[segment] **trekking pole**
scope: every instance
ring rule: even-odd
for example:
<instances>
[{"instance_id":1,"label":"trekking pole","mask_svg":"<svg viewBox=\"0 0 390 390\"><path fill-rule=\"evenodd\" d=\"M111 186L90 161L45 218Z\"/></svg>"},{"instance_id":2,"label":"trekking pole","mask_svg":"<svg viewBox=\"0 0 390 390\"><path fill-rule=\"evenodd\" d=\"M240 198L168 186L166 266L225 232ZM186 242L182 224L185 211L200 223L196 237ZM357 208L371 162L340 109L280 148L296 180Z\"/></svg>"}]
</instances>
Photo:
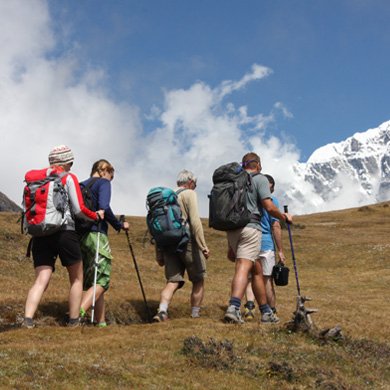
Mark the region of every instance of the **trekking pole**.
<instances>
[{"instance_id":1,"label":"trekking pole","mask_svg":"<svg viewBox=\"0 0 390 390\"><path fill-rule=\"evenodd\" d=\"M93 324L94 320L94 316L96 299L97 278L97 272L99 261L99 256L100 238L101 222L98 223L97 241L95 257L94 262L94 277L93 290L93 294L91 310L91 323Z\"/></svg>"},{"instance_id":2,"label":"trekking pole","mask_svg":"<svg viewBox=\"0 0 390 390\"><path fill-rule=\"evenodd\" d=\"M290 227L290 223L286 221L286 223L288 231L290 244L292 255L294 269L297 287L298 294L299 298L301 296L299 280L298 279L298 273L296 261L294 251L292 237L292 235ZM286 205L284 205L284 212L287 213L288 213L288 206Z\"/></svg>"},{"instance_id":3,"label":"trekking pole","mask_svg":"<svg viewBox=\"0 0 390 390\"><path fill-rule=\"evenodd\" d=\"M147 302L143 286L141 279L140 274L132 246L129 235L128 230L124 230L126 235L129 248L134 264L138 279L143 298L148 318L149 323L153 322L152 321L151 313L148 305ZM120 221L123 222L125 221L125 217L126 216L122 215L120 217Z\"/></svg>"}]
</instances>

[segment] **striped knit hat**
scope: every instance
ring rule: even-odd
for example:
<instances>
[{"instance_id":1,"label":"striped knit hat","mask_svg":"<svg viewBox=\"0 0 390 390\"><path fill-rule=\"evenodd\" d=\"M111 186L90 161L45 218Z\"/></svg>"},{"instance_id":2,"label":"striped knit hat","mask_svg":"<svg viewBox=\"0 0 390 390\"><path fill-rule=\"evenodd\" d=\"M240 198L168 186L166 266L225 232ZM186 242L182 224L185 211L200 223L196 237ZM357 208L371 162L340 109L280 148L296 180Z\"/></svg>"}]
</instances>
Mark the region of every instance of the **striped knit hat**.
<instances>
[{"instance_id":1,"label":"striped knit hat","mask_svg":"<svg viewBox=\"0 0 390 390\"><path fill-rule=\"evenodd\" d=\"M60 145L53 148L50 153L48 157L50 166L51 165L65 165L71 163L73 163L74 159L74 157L73 153L69 147L64 145Z\"/></svg>"}]
</instances>

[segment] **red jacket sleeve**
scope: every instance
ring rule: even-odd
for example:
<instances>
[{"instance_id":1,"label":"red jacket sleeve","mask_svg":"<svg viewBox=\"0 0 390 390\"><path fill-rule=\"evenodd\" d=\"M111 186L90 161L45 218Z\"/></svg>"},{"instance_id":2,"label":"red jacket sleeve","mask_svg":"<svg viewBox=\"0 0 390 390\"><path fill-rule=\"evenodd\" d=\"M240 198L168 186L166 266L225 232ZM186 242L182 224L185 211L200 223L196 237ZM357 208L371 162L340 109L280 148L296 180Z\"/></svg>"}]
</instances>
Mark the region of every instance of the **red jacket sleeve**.
<instances>
[{"instance_id":1,"label":"red jacket sleeve","mask_svg":"<svg viewBox=\"0 0 390 390\"><path fill-rule=\"evenodd\" d=\"M77 177L74 174L70 173L63 178L63 183L67 191L69 198L70 205L73 213L77 217L96 221L98 218L96 212L88 209L84 203L79 184Z\"/></svg>"}]
</instances>

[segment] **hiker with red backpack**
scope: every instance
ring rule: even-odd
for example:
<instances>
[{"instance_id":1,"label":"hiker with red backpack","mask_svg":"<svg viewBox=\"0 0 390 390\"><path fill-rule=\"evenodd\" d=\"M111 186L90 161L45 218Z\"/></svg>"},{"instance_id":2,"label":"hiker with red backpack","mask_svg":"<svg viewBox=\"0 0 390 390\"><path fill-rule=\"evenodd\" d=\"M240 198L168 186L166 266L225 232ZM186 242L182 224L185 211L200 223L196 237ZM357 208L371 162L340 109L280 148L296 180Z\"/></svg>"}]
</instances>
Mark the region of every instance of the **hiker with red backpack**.
<instances>
[{"instance_id":1,"label":"hiker with red backpack","mask_svg":"<svg viewBox=\"0 0 390 390\"><path fill-rule=\"evenodd\" d=\"M153 318L153 322L162 322L168 320L168 308L175 293L178 289L182 288L185 282L184 276L185 270L192 284L191 299L191 318L200 318L200 310L204 295L204 279L206 275L206 260L210 254L204 236L202 224L199 216L197 196L195 191L197 180L193 173L187 170L183 170L178 174L176 191L161 187L154 188L149 192L147 200L149 210L147 218L149 230L156 241L156 260L160 266L165 266L166 284L161 293L160 302L157 314ZM174 224L179 225L174 228Z\"/></svg>"},{"instance_id":2,"label":"hiker with red backpack","mask_svg":"<svg viewBox=\"0 0 390 390\"><path fill-rule=\"evenodd\" d=\"M52 274L55 270L55 263L58 255L63 266L67 268L70 282L69 301L69 319L66 325L73 327L80 325L79 315L82 292L83 276L82 259L78 235L75 230L75 217L87 220L96 221L104 218L104 210L95 211L89 210L84 204L77 177L70 172L74 159L73 151L63 144L52 149L49 155L49 161L50 167L42 170L35 170L27 172L25 178L26 183L23 200L23 225L26 232L32 235L32 252L36 278L34 283L28 293L25 308L25 315L22 326L28 328L34 328L33 318L44 292L48 287Z\"/></svg>"},{"instance_id":3,"label":"hiker with red backpack","mask_svg":"<svg viewBox=\"0 0 390 390\"><path fill-rule=\"evenodd\" d=\"M263 208L274 217L290 223L292 218L288 213L282 214L272 201L268 181L261 173L260 157L255 153L251 152L243 156L241 166L237 163L231 163L220 167L213 173L213 181L214 185L210 195L210 216L209 221L210 227L227 232L228 248L228 258L235 263L235 272L231 286L231 296L224 317L225 322L240 324L244 323L240 312L241 301L244 295L248 281L248 276L252 271L252 286L256 299L259 303L262 322L273 323L278 321L267 302L261 262L258 261L260 250L259 243L261 239L261 228L260 221Z\"/></svg>"},{"instance_id":4,"label":"hiker with red backpack","mask_svg":"<svg viewBox=\"0 0 390 390\"><path fill-rule=\"evenodd\" d=\"M80 235L84 274L84 294L82 299L80 313L83 318L88 310L92 308L91 322L95 323L98 327L106 327L104 294L108 290L110 281L111 271L111 263L112 257L107 234L109 224L117 231L130 229L128 222L118 220L114 214L110 206L111 194L111 182L114 177L114 168L106 159L100 159L93 164L90 177L81 183L81 186L84 198L91 199L91 208L104 210L105 219L98 224L91 224L83 229L82 227L78 227L78 231Z\"/></svg>"}]
</instances>

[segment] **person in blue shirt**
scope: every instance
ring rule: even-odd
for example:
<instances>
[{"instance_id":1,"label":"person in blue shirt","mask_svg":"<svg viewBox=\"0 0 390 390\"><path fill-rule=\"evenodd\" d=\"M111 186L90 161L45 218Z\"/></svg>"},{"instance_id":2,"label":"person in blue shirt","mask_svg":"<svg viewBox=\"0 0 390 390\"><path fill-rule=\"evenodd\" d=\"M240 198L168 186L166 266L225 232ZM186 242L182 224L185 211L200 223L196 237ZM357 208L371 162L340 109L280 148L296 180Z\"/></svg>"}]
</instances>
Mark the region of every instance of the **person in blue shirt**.
<instances>
[{"instance_id":1,"label":"person in blue shirt","mask_svg":"<svg viewBox=\"0 0 390 390\"><path fill-rule=\"evenodd\" d=\"M99 248L96 289L95 304L95 313L96 323L99 327L103 327L107 326L105 319L105 312L104 293L108 290L110 281L111 271L111 263L112 257L107 234L109 224L117 231L130 229L128 222L122 222L116 218L110 206L111 192L111 182L114 177L114 167L107 160L101 159L94 163L92 169L90 178L82 182L80 186L84 187L93 181L90 187L95 209L104 210L105 214L105 218L99 225L93 224L88 231L81 236L81 249L83 261L84 281L83 286L85 292L81 304L80 315L84 317L88 309L92 306L94 286L94 278L95 270L94 266L98 241L98 232L100 232L99 243Z\"/></svg>"},{"instance_id":2,"label":"person in blue shirt","mask_svg":"<svg viewBox=\"0 0 390 390\"><path fill-rule=\"evenodd\" d=\"M276 313L276 298L272 274L273 267L276 261L276 250L277 248L278 259L283 265L286 261L282 246L282 238L280 221L268 213L266 209L263 209L262 217L260 222L262 231L260 258L262 265L267 301L273 312ZM244 318L248 321L254 318L254 310L255 306L254 301L254 295L251 287L251 283L248 283L246 294L247 302L245 306ZM271 194L274 192L275 186L275 181L271 175L265 174L264 176L266 177L269 183ZM279 208L279 201L273 196L270 198L277 208Z\"/></svg>"}]
</instances>

